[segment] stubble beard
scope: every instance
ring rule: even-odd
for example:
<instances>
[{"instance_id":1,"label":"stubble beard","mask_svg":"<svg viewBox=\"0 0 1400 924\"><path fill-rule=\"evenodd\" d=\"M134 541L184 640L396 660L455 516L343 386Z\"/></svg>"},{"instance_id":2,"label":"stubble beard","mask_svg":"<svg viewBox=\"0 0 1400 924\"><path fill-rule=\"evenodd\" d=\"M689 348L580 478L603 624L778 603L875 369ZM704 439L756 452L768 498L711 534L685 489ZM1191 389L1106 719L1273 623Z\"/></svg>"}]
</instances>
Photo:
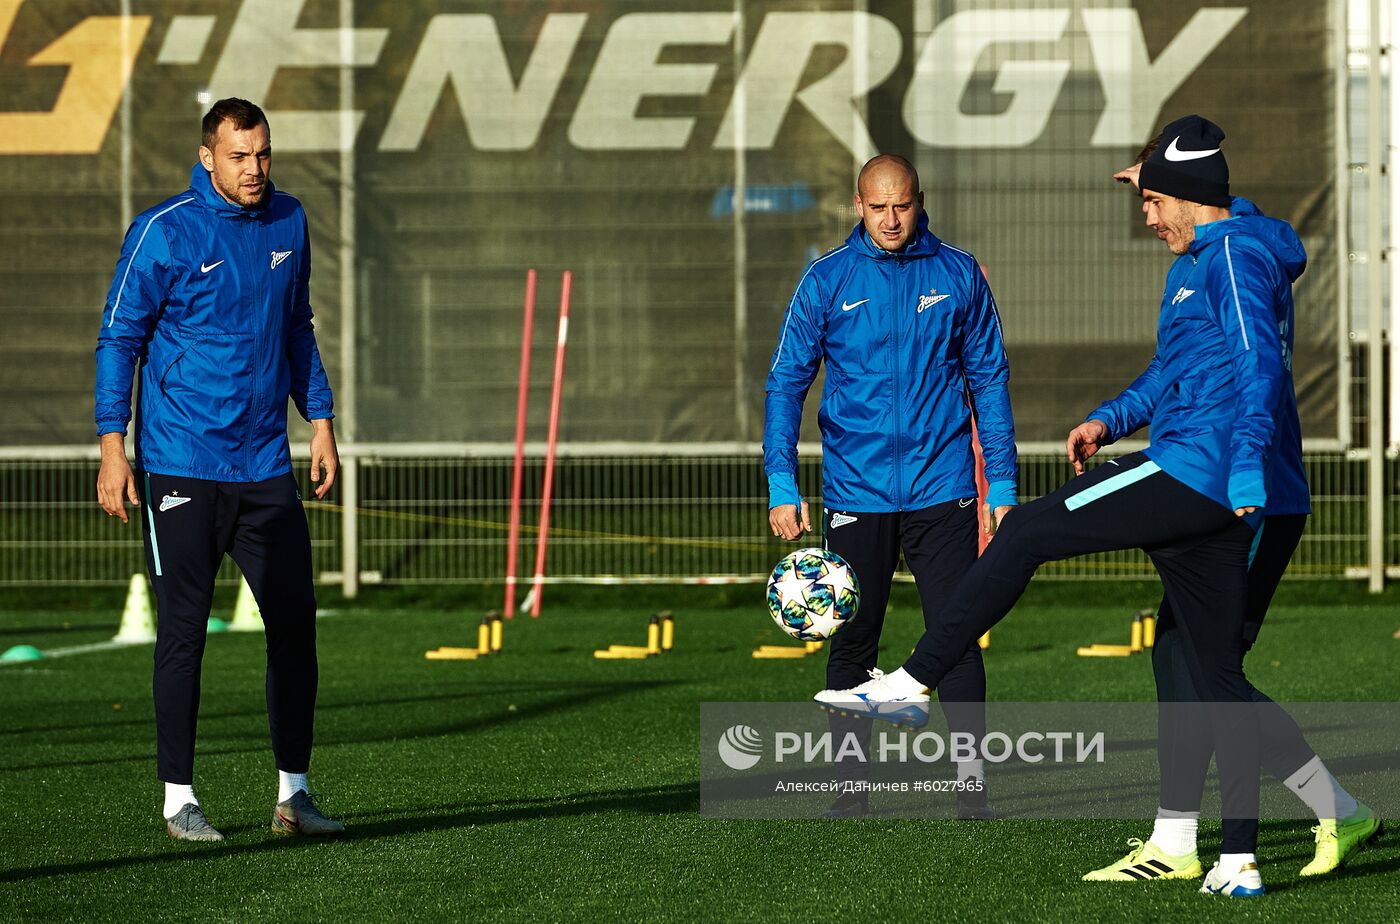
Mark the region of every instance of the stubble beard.
<instances>
[{"instance_id":1,"label":"stubble beard","mask_svg":"<svg viewBox=\"0 0 1400 924\"><path fill-rule=\"evenodd\" d=\"M224 198L244 208L251 208L257 206L264 200L267 190L266 180L255 196L248 193L240 185L230 189L226 188L215 176L214 183L216 188Z\"/></svg>"}]
</instances>

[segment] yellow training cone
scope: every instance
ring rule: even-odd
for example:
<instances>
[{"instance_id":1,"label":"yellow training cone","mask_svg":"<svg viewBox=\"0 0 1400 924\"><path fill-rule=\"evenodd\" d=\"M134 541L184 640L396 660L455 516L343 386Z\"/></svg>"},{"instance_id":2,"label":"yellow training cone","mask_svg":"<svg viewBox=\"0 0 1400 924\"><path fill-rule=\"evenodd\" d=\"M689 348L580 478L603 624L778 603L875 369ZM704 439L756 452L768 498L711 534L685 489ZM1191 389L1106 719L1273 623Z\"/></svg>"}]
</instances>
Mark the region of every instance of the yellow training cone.
<instances>
[{"instance_id":1,"label":"yellow training cone","mask_svg":"<svg viewBox=\"0 0 1400 924\"><path fill-rule=\"evenodd\" d=\"M138 572L132 575L118 632L111 641L125 643L143 643L155 641L155 621L150 599L147 579L144 573Z\"/></svg>"},{"instance_id":2,"label":"yellow training cone","mask_svg":"<svg viewBox=\"0 0 1400 924\"><path fill-rule=\"evenodd\" d=\"M246 578L241 578L238 596L235 605L232 619L229 623L228 630L232 632L247 631L263 631L263 624L259 608Z\"/></svg>"}]
</instances>

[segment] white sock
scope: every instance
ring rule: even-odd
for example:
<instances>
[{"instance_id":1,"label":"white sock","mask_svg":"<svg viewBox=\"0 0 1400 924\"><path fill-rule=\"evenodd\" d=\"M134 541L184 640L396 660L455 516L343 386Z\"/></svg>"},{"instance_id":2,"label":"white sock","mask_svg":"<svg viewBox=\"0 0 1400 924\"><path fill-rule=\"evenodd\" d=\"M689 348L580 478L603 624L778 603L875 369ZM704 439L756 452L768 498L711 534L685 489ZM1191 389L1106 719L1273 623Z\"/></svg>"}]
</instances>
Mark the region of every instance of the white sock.
<instances>
[{"instance_id":1,"label":"white sock","mask_svg":"<svg viewBox=\"0 0 1400 924\"><path fill-rule=\"evenodd\" d=\"M199 801L194 791L192 784L177 784L166 782L164 802L162 813L167 820L172 818L187 804L199 805Z\"/></svg>"},{"instance_id":2,"label":"white sock","mask_svg":"<svg viewBox=\"0 0 1400 924\"><path fill-rule=\"evenodd\" d=\"M1284 785L1307 805L1319 819L1343 820L1354 816L1359 810L1357 802L1328 770L1317 755L1284 780Z\"/></svg>"},{"instance_id":3,"label":"white sock","mask_svg":"<svg viewBox=\"0 0 1400 924\"><path fill-rule=\"evenodd\" d=\"M902 667L891 674L886 675L884 679L891 688L901 695L906 696L912 696L926 693L928 688L911 676L903 667Z\"/></svg>"},{"instance_id":4,"label":"white sock","mask_svg":"<svg viewBox=\"0 0 1400 924\"><path fill-rule=\"evenodd\" d=\"M1222 853L1220 857L1220 870L1227 875L1233 875L1239 872L1244 865L1257 863L1255 853L1236 853L1228 854Z\"/></svg>"},{"instance_id":5,"label":"white sock","mask_svg":"<svg viewBox=\"0 0 1400 924\"><path fill-rule=\"evenodd\" d=\"M984 779L984 760L980 758L966 761L956 761L957 774L957 778L960 782L970 778L977 779Z\"/></svg>"},{"instance_id":6,"label":"white sock","mask_svg":"<svg viewBox=\"0 0 1400 924\"><path fill-rule=\"evenodd\" d=\"M1196 841L1200 813L1167 810L1159 807L1150 842L1169 855L1178 857L1193 853L1198 849Z\"/></svg>"},{"instance_id":7,"label":"white sock","mask_svg":"<svg viewBox=\"0 0 1400 924\"><path fill-rule=\"evenodd\" d=\"M278 802L284 802L291 798L296 792L301 791L309 792L308 778L306 773L290 773L278 770L279 786Z\"/></svg>"}]
</instances>

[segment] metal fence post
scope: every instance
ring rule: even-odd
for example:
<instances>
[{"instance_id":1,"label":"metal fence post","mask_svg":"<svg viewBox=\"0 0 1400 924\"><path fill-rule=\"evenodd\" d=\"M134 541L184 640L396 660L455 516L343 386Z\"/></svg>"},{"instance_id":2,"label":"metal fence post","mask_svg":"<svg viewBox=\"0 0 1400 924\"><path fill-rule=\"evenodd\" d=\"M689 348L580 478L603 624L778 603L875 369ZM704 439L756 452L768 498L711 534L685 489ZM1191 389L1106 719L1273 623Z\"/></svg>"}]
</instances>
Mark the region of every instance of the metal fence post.
<instances>
[{"instance_id":1,"label":"metal fence post","mask_svg":"<svg viewBox=\"0 0 1400 924\"><path fill-rule=\"evenodd\" d=\"M1368 82L1367 171L1368 175L1367 268L1367 452L1368 583L1372 594L1383 591L1385 575L1384 409L1383 270L1382 209L1384 205L1382 153L1383 112L1381 0L1371 0L1369 7L1368 40Z\"/></svg>"},{"instance_id":2,"label":"metal fence post","mask_svg":"<svg viewBox=\"0 0 1400 924\"><path fill-rule=\"evenodd\" d=\"M341 552L341 582L343 594L347 599L357 597L359 583L358 536L358 478L360 462L358 455L352 454L342 460L341 480L342 508Z\"/></svg>"}]
</instances>

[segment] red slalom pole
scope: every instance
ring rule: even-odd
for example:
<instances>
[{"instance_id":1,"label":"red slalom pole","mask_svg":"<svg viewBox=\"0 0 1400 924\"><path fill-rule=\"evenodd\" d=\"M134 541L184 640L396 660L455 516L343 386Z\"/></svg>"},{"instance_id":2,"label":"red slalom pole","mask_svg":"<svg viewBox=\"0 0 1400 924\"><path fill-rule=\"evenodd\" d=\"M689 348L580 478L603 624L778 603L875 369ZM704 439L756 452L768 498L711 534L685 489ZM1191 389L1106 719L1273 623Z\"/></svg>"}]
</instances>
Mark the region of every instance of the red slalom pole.
<instances>
[{"instance_id":1,"label":"red slalom pole","mask_svg":"<svg viewBox=\"0 0 1400 924\"><path fill-rule=\"evenodd\" d=\"M504 618L509 619L515 615L515 594L517 582L517 565L523 478L523 461L527 419L533 323L536 294L537 274L535 268L527 271L517 407L517 415L511 503L509 514L509 524L505 595L503 610Z\"/></svg>"},{"instance_id":2,"label":"red slalom pole","mask_svg":"<svg viewBox=\"0 0 1400 924\"><path fill-rule=\"evenodd\" d=\"M532 590L531 615L536 618L540 615L543 579L547 547L548 530L563 378L564 374L572 282L572 271L564 270L562 277L558 337L556 350L541 506L541 511Z\"/></svg>"}]
</instances>

